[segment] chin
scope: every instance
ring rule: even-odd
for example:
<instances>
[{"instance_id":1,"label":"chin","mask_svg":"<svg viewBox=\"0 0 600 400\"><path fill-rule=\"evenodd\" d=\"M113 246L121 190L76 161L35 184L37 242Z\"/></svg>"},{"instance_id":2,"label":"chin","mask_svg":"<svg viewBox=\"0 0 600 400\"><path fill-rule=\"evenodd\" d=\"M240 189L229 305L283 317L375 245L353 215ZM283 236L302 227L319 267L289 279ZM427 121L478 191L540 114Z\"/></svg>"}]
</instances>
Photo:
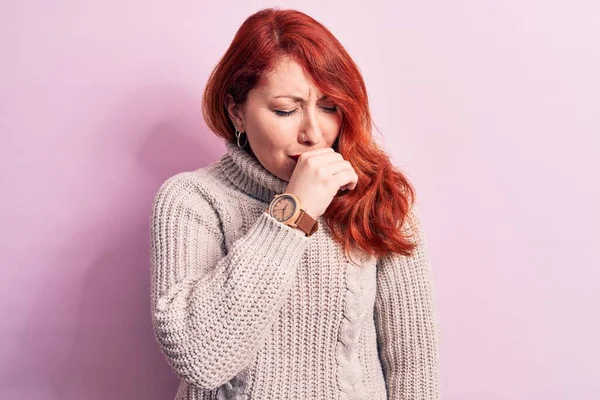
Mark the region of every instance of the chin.
<instances>
[{"instance_id":1,"label":"chin","mask_svg":"<svg viewBox=\"0 0 600 400\"><path fill-rule=\"evenodd\" d=\"M267 168L271 173L271 174L284 181L289 182L290 179L293 172L293 167L289 168L291 167L287 165L280 165L276 168L272 169Z\"/></svg>"},{"instance_id":2,"label":"chin","mask_svg":"<svg viewBox=\"0 0 600 400\"><path fill-rule=\"evenodd\" d=\"M283 181L289 182L289 181L291 178L293 172L293 168L292 170L280 177L280 179L285 180Z\"/></svg>"},{"instance_id":3,"label":"chin","mask_svg":"<svg viewBox=\"0 0 600 400\"><path fill-rule=\"evenodd\" d=\"M291 179L291 176L293 171L290 172L285 174L284 173L281 177L280 175L279 178L287 182Z\"/></svg>"}]
</instances>

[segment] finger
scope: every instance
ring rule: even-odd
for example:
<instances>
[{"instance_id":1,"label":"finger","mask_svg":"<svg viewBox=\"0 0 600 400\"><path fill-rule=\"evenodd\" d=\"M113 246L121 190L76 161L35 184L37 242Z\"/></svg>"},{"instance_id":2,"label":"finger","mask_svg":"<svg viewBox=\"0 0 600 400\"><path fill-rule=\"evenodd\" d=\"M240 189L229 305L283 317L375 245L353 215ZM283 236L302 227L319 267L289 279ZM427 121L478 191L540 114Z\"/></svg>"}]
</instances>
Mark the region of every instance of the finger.
<instances>
[{"instance_id":1,"label":"finger","mask_svg":"<svg viewBox=\"0 0 600 400\"><path fill-rule=\"evenodd\" d=\"M330 163L344 160L341 154L333 151L331 152L324 152L316 154L306 159L308 161L309 159L313 166L320 169L320 168L325 166Z\"/></svg>"},{"instance_id":2,"label":"finger","mask_svg":"<svg viewBox=\"0 0 600 400\"><path fill-rule=\"evenodd\" d=\"M321 167L320 169L326 176L330 175L334 175L339 173L347 169L353 170L352 165L346 160L341 159L336 159L336 160L329 162Z\"/></svg>"},{"instance_id":3,"label":"finger","mask_svg":"<svg viewBox=\"0 0 600 400\"><path fill-rule=\"evenodd\" d=\"M332 147L324 147L326 148L317 149L308 151L301 154L298 160L305 160L320 154L326 153L330 153L335 152Z\"/></svg>"},{"instance_id":4,"label":"finger","mask_svg":"<svg viewBox=\"0 0 600 400\"><path fill-rule=\"evenodd\" d=\"M357 187L358 178L354 170L346 169L338 173L333 176L336 186L340 188L345 188L353 190Z\"/></svg>"}]
</instances>

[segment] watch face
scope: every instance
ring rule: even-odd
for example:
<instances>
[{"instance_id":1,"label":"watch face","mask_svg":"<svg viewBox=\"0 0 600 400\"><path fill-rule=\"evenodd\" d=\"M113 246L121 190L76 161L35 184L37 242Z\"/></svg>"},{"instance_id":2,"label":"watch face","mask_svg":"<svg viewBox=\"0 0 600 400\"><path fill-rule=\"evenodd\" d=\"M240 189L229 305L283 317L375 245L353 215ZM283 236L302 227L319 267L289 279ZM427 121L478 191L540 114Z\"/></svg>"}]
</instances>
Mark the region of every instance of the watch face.
<instances>
[{"instance_id":1,"label":"watch face","mask_svg":"<svg viewBox=\"0 0 600 400\"><path fill-rule=\"evenodd\" d=\"M272 206L271 215L276 219L281 222L285 221L289 219L294 215L296 208L296 201L290 196L283 195L276 200L275 201Z\"/></svg>"}]
</instances>

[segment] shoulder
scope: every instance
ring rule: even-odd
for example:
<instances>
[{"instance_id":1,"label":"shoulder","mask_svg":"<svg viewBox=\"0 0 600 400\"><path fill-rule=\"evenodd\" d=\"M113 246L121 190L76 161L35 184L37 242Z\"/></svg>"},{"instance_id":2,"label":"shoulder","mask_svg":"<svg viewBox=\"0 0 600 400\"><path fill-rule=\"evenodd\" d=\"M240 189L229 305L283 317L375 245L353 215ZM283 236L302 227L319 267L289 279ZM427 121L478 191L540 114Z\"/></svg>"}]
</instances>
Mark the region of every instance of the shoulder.
<instances>
[{"instance_id":1,"label":"shoulder","mask_svg":"<svg viewBox=\"0 0 600 400\"><path fill-rule=\"evenodd\" d=\"M183 171L169 177L163 181L155 192L152 203L152 210L153 214L175 207L182 207L190 211L195 211L202 214L217 214L216 211L223 209L227 201L223 189L224 185L219 174L218 161L207 166L191 171Z\"/></svg>"},{"instance_id":2,"label":"shoulder","mask_svg":"<svg viewBox=\"0 0 600 400\"><path fill-rule=\"evenodd\" d=\"M180 193L193 194L197 195L202 194L208 198L221 199L225 197L229 183L223 173L222 166L222 158L206 166L197 169L180 172L167 178L159 187L155 194L155 198L174 193Z\"/></svg>"}]
</instances>

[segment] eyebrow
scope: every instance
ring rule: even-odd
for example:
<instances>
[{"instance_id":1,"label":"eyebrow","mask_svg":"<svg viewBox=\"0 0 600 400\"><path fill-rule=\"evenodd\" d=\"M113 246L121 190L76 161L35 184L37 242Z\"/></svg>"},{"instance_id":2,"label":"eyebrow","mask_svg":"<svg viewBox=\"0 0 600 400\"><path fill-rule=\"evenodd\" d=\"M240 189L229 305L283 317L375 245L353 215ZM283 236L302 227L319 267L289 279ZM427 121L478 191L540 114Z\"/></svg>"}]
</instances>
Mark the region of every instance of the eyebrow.
<instances>
[{"instance_id":1,"label":"eyebrow","mask_svg":"<svg viewBox=\"0 0 600 400\"><path fill-rule=\"evenodd\" d=\"M298 96L288 95L279 95L274 97L275 98L289 98L295 101L296 102L306 103L308 101L307 100L303 98ZM322 97L318 99L318 101L328 99L328 97L327 95L323 95Z\"/></svg>"}]
</instances>

